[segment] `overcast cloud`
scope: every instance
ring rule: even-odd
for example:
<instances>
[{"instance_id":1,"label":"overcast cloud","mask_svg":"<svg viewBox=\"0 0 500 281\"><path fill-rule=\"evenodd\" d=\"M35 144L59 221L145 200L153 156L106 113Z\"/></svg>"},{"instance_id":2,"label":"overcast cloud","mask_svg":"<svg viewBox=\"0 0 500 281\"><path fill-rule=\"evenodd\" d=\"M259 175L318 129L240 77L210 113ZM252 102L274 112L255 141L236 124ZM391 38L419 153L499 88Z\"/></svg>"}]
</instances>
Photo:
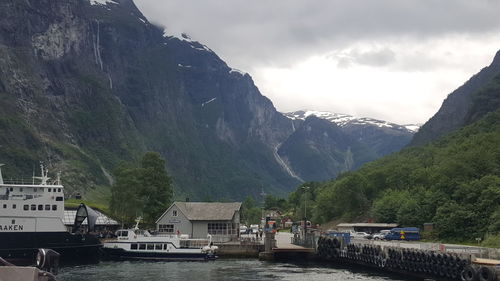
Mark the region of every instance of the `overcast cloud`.
<instances>
[{"instance_id":1,"label":"overcast cloud","mask_svg":"<svg viewBox=\"0 0 500 281\"><path fill-rule=\"evenodd\" d=\"M289 111L301 109L325 110L365 117L372 117L400 123L423 123L436 112L445 97L483 67L488 65L500 46L500 0L364 0L164 0L134 0L149 21L165 26L168 33L177 34L184 32L211 48L231 66L249 72L264 95L268 96L280 111Z\"/></svg>"}]
</instances>

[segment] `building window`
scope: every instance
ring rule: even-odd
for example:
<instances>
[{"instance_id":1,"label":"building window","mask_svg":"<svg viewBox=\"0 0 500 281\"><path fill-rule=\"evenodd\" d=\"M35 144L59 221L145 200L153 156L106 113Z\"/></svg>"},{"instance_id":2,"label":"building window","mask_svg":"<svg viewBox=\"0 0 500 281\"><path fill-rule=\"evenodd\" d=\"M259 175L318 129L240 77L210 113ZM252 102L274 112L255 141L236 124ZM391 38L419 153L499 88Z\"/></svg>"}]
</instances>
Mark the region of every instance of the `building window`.
<instances>
[{"instance_id":1,"label":"building window","mask_svg":"<svg viewBox=\"0 0 500 281\"><path fill-rule=\"evenodd\" d=\"M16 204L13 204L12 207L14 209L16 209Z\"/></svg>"},{"instance_id":2,"label":"building window","mask_svg":"<svg viewBox=\"0 0 500 281\"><path fill-rule=\"evenodd\" d=\"M7 208L7 204L3 204L3 207L4 209Z\"/></svg>"},{"instance_id":3,"label":"building window","mask_svg":"<svg viewBox=\"0 0 500 281\"><path fill-rule=\"evenodd\" d=\"M173 210L172 215L172 216L177 217L177 210Z\"/></svg>"},{"instance_id":4,"label":"building window","mask_svg":"<svg viewBox=\"0 0 500 281\"><path fill-rule=\"evenodd\" d=\"M58 188L58 192L61 192L61 188Z\"/></svg>"},{"instance_id":5,"label":"building window","mask_svg":"<svg viewBox=\"0 0 500 281\"><path fill-rule=\"evenodd\" d=\"M56 201L63 201L63 197L59 196L57 198L56 196Z\"/></svg>"},{"instance_id":6,"label":"building window","mask_svg":"<svg viewBox=\"0 0 500 281\"><path fill-rule=\"evenodd\" d=\"M55 211L57 210L57 205L52 205L52 210Z\"/></svg>"},{"instance_id":7,"label":"building window","mask_svg":"<svg viewBox=\"0 0 500 281\"><path fill-rule=\"evenodd\" d=\"M174 225L172 224L159 224L158 228L159 232L164 233L174 233Z\"/></svg>"},{"instance_id":8,"label":"building window","mask_svg":"<svg viewBox=\"0 0 500 281\"><path fill-rule=\"evenodd\" d=\"M38 205L38 209L39 211L43 210L43 205L39 204L41 205Z\"/></svg>"},{"instance_id":9,"label":"building window","mask_svg":"<svg viewBox=\"0 0 500 281\"><path fill-rule=\"evenodd\" d=\"M11 222L11 224L16 224L16 222L14 218Z\"/></svg>"},{"instance_id":10,"label":"building window","mask_svg":"<svg viewBox=\"0 0 500 281\"><path fill-rule=\"evenodd\" d=\"M48 192L51 192L51 188L48 188Z\"/></svg>"},{"instance_id":11,"label":"building window","mask_svg":"<svg viewBox=\"0 0 500 281\"><path fill-rule=\"evenodd\" d=\"M36 210L36 205L34 204L31 205L31 210L34 211Z\"/></svg>"},{"instance_id":12,"label":"building window","mask_svg":"<svg viewBox=\"0 0 500 281\"><path fill-rule=\"evenodd\" d=\"M219 235L223 234L227 234L227 224L225 223L208 223L208 234L216 235L219 234Z\"/></svg>"},{"instance_id":13,"label":"building window","mask_svg":"<svg viewBox=\"0 0 500 281\"><path fill-rule=\"evenodd\" d=\"M23 208L25 211L29 210L29 205L24 205Z\"/></svg>"}]
</instances>

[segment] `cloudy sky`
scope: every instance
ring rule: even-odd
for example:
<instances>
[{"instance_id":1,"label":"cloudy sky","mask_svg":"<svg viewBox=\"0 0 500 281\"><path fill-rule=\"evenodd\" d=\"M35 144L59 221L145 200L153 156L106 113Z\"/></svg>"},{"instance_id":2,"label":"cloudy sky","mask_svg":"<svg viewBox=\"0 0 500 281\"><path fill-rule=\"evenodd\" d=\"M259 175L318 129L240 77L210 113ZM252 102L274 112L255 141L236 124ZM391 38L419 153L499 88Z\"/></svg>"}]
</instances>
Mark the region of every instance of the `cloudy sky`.
<instances>
[{"instance_id":1,"label":"cloudy sky","mask_svg":"<svg viewBox=\"0 0 500 281\"><path fill-rule=\"evenodd\" d=\"M212 49L232 67L249 73L263 94L271 99L279 111L285 112L302 109L321 110L381 119L403 124L425 122L438 110L444 98L482 68L490 64L495 54L500 48L500 1L494 0L270 0L135 0L136 4L150 21L166 27L168 34L178 34L184 32Z\"/></svg>"}]
</instances>

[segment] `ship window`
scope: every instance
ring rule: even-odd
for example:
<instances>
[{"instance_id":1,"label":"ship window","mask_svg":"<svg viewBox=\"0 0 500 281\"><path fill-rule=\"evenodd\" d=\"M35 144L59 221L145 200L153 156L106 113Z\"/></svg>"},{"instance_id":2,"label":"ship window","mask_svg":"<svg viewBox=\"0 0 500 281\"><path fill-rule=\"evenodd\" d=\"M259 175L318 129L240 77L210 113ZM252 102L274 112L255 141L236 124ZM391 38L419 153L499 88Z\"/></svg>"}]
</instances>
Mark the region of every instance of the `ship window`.
<instances>
[{"instance_id":1,"label":"ship window","mask_svg":"<svg viewBox=\"0 0 500 281\"><path fill-rule=\"evenodd\" d=\"M172 216L173 215L175 217L177 217L177 210L173 210Z\"/></svg>"},{"instance_id":2,"label":"ship window","mask_svg":"<svg viewBox=\"0 0 500 281\"><path fill-rule=\"evenodd\" d=\"M159 232L168 233L174 233L174 225L172 224L159 224L158 228Z\"/></svg>"},{"instance_id":3,"label":"ship window","mask_svg":"<svg viewBox=\"0 0 500 281\"><path fill-rule=\"evenodd\" d=\"M154 250L154 244L148 243L147 246L147 250Z\"/></svg>"},{"instance_id":4,"label":"ship window","mask_svg":"<svg viewBox=\"0 0 500 281\"><path fill-rule=\"evenodd\" d=\"M29 210L29 205L24 205L23 208L25 211Z\"/></svg>"},{"instance_id":5,"label":"ship window","mask_svg":"<svg viewBox=\"0 0 500 281\"><path fill-rule=\"evenodd\" d=\"M16 209L16 204L13 204L12 207L14 209Z\"/></svg>"},{"instance_id":6,"label":"ship window","mask_svg":"<svg viewBox=\"0 0 500 281\"><path fill-rule=\"evenodd\" d=\"M38 205L38 209L39 211L43 210L43 205L39 204L41 205Z\"/></svg>"},{"instance_id":7,"label":"ship window","mask_svg":"<svg viewBox=\"0 0 500 281\"><path fill-rule=\"evenodd\" d=\"M56 201L63 201L63 197L59 196L57 198L56 196Z\"/></svg>"},{"instance_id":8,"label":"ship window","mask_svg":"<svg viewBox=\"0 0 500 281\"><path fill-rule=\"evenodd\" d=\"M36 205L34 204L31 205L31 209L32 211L36 210Z\"/></svg>"},{"instance_id":9,"label":"ship window","mask_svg":"<svg viewBox=\"0 0 500 281\"><path fill-rule=\"evenodd\" d=\"M141 250L145 250L146 248L146 244L139 244L139 249Z\"/></svg>"},{"instance_id":10,"label":"ship window","mask_svg":"<svg viewBox=\"0 0 500 281\"><path fill-rule=\"evenodd\" d=\"M10 189L11 193L13 190L12 186Z\"/></svg>"},{"instance_id":11,"label":"ship window","mask_svg":"<svg viewBox=\"0 0 500 281\"><path fill-rule=\"evenodd\" d=\"M52 210L55 211L57 210L57 205L52 205Z\"/></svg>"},{"instance_id":12,"label":"ship window","mask_svg":"<svg viewBox=\"0 0 500 281\"><path fill-rule=\"evenodd\" d=\"M162 244L155 244L155 250L162 250Z\"/></svg>"},{"instance_id":13,"label":"ship window","mask_svg":"<svg viewBox=\"0 0 500 281\"><path fill-rule=\"evenodd\" d=\"M19 188L21 189L18 191L23 192L23 188Z\"/></svg>"},{"instance_id":14,"label":"ship window","mask_svg":"<svg viewBox=\"0 0 500 281\"><path fill-rule=\"evenodd\" d=\"M50 205L48 204L46 205L45 206L45 210L48 211L51 209Z\"/></svg>"},{"instance_id":15,"label":"ship window","mask_svg":"<svg viewBox=\"0 0 500 281\"><path fill-rule=\"evenodd\" d=\"M137 250L138 248L138 244L131 244L131 250Z\"/></svg>"},{"instance_id":16,"label":"ship window","mask_svg":"<svg viewBox=\"0 0 500 281\"><path fill-rule=\"evenodd\" d=\"M163 244L164 248L164 250L167 250L168 248L168 244Z\"/></svg>"},{"instance_id":17,"label":"ship window","mask_svg":"<svg viewBox=\"0 0 500 281\"><path fill-rule=\"evenodd\" d=\"M58 192L61 192L61 188L58 188Z\"/></svg>"},{"instance_id":18,"label":"ship window","mask_svg":"<svg viewBox=\"0 0 500 281\"><path fill-rule=\"evenodd\" d=\"M48 192L51 192L51 188L48 188Z\"/></svg>"},{"instance_id":19,"label":"ship window","mask_svg":"<svg viewBox=\"0 0 500 281\"><path fill-rule=\"evenodd\" d=\"M7 204L3 204L3 207L4 209L7 208Z\"/></svg>"}]
</instances>

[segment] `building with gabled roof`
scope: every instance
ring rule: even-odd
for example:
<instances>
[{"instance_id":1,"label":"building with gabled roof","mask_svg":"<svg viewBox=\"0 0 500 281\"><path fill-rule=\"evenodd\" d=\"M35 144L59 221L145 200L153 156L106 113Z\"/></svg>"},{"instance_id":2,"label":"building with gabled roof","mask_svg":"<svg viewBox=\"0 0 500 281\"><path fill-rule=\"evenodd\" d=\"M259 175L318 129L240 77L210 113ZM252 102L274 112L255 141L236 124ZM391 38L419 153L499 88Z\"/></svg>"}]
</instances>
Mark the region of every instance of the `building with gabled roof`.
<instances>
[{"instance_id":1,"label":"building with gabled roof","mask_svg":"<svg viewBox=\"0 0 500 281\"><path fill-rule=\"evenodd\" d=\"M157 230L160 234L186 234L193 238L206 238L208 234L212 235L212 240L216 242L226 242L238 239L239 235L240 214L241 202L224 203L220 202L175 202L156 220Z\"/></svg>"}]
</instances>

